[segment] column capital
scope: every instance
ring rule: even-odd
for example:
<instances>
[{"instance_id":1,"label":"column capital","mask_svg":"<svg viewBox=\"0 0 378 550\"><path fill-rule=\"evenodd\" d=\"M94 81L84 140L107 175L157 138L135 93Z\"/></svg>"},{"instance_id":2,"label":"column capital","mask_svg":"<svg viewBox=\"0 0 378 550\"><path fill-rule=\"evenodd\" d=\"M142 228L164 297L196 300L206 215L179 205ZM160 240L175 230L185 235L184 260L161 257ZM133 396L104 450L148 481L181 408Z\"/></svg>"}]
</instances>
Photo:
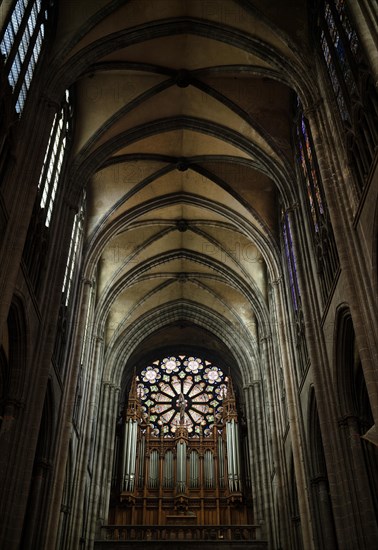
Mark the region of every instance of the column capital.
<instances>
[{"instance_id":1,"label":"column capital","mask_svg":"<svg viewBox=\"0 0 378 550\"><path fill-rule=\"evenodd\" d=\"M285 214L290 214L295 211L298 210L299 210L300 207L299 202L296 202L286 207L286 209L284 211Z\"/></svg>"},{"instance_id":2,"label":"column capital","mask_svg":"<svg viewBox=\"0 0 378 550\"><path fill-rule=\"evenodd\" d=\"M257 386L261 385L261 381L259 378L258 380L254 380L243 386L243 390L248 391L246 390L252 389Z\"/></svg>"},{"instance_id":3,"label":"column capital","mask_svg":"<svg viewBox=\"0 0 378 550\"><path fill-rule=\"evenodd\" d=\"M278 286L282 283L283 279L282 275L281 277L280 275L279 277L271 281L271 285L274 286Z\"/></svg>"},{"instance_id":4,"label":"column capital","mask_svg":"<svg viewBox=\"0 0 378 550\"><path fill-rule=\"evenodd\" d=\"M92 289L95 285L95 281L94 279L90 279L85 277L82 277L80 281L83 285L89 285Z\"/></svg>"},{"instance_id":5,"label":"column capital","mask_svg":"<svg viewBox=\"0 0 378 550\"><path fill-rule=\"evenodd\" d=\"M311 104L306 106L307 107L303 109L303 113L306 118L310 119L313 114L317 111L318 111L320 107L324 104L324 98L322 97L318 97L318 98L314 100Z\"/></svg>"}]
</instances>

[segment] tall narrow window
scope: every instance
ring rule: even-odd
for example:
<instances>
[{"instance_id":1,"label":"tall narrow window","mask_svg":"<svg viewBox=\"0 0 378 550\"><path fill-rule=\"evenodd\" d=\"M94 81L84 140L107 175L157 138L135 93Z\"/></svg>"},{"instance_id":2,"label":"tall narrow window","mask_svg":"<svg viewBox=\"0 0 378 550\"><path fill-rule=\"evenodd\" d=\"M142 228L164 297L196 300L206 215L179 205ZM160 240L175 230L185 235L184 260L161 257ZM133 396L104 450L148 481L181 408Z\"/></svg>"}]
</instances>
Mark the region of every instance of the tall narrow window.
<instances>
[{"instance_id":1,"label":"tall narrow window","mask_svg":"<svg viewBox=\"0 0 378 550\"><path fill-rule=\"evenodd\" d=\"M4 29L0 43L0 51L4 58L5 69L9 84L13 92L14 100L14 107L17 113L21 115L26 99L41 52L46 30L46 25L51 16L52 2L45 0L17 0Z\"/></svg>"},{"instance_id":2,"label":"tall narrow window","mask_svg":"<svg viewBox=\"0 0 378 550\"><path fill-rule=\"evenodd\" d=\"M296 133L295 138L300 177L303 183L305 190L305 201L312 231L312 239L314 246L323 299L326 300L333 282L338 265L338 257L331 224L329 217L320 174L310 128L307 120L304 116L302 106L299 100L297 101L296 124Z\"/></svg>"},{"instance_id":3,"label":"tall narrow window","mask_svg":"<svg viewBox=\"0 0 378 550\"><path fill-rule=\"evenodd\" d=\"M351 164L357 178L357 183L360 191L364 186L371 167L375 148L378 143L378 96L359 40L349 15L345 0L320 0L316 1L318 22L317 31L317 38L327 69L332 89L335 96L341 118L346 130L346 143Z\"/></svg>"},{"instance_id":4,"label":"tall narrow window","mask_svg":"<svg viewBox=\"0 0 378 550\"><path fill-rule=\"evenodd\" d=\"M65 94L65 100L60 112L55 115L43 164L38 186L40 198L40 207L45 213L45 227L50 225L52 213L58 188L58 184L62 169L64 157L67 145L67 139L70 129L71 111L69 90Z\"/></svg>"},{"instance_id":5,"label":"tall narrow window","mask_svg":"<svg viewBox=\"0 0 378 550\"><path fill-rule=\"evenodd\" d=\"M297 350L299 363L298 374L300 380L307 367L309 359L305 337L305 331L301 297L297 273L297 264L293 245L292 232L288 213L282 210L281 215L281 221L283 241L287 270L288 279L295 322L295 331L294 329L295 345Z\"/></svg>"},{"instance_id":6,"label":"tall narrow window","mask_svg":"<svg viewBox=\"0 0 378 550\"><path fill-rule=\"evenodd\" d=\"M77 266L79 247L83 227L84 211L84 205L83 203L79 211L75 216L71 237L68 258L66 267L62 291L63 297L63 302L65 306L68 306L70 301L74 276Z\"/></svg>"},{"instance_id":7,"label":"tall narrow window","mask_svg":"<svg viewBox=\"0 0 378 550\"><path fill-rule=\"evenodd\" d=\"M293 307L293 308L296 313L299 309L301 300L297 274L296 260L293 248L292 236L289 218L287 213L282 212L282 227L285 251L287 269L288 271L289 283Z\"/></svg>"},{"instance_id":8,"label":"tall narrow window","mask_svg":"<svg viewBox=\"0 0 378 550\"><path fill-rule=\"evenodd\" d=\"M29 278L36 290L39 284L49 244L50 228L54 208L59 190L59 183L61 179L66 151L71 130L72 109L70 99L70 93L66 91L61 109L55 116L51 130L39 179L37 196L24 250L24 259L28 270Z\"/></svg>"},{"instance_id":9,"label":"tall narrow window","mask_svg":"<svg viewBox=\"0 0 378 550\"><path fill-rule=\"evenodd\" d=\"M70 325L71 304L74 295L73 290L75 285L75 281L78 270L80 245L82 239L85 203L85 194L81 206L78 212L75 216L71 236L69 249L64 277L62 289L62 294L57 327L57 332L53 356L55 364L63 377L65 355L66 353L66 344L68 340Z\"/></svg>"}]
</instances>

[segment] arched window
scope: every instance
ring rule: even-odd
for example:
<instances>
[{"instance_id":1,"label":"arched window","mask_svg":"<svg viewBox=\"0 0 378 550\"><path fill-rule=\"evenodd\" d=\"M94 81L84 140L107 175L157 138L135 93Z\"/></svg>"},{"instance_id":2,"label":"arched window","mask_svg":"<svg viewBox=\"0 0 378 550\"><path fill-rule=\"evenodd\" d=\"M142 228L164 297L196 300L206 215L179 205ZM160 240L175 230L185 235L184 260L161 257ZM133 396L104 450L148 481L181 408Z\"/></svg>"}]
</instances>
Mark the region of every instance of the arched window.
<instances>
[{"instance_id":1,"label":"arched window","mask_svg":"<svg viewBox=\"0 0 378 550\"><path fill-rule=\"evenodd\" d=\"M357 344L352 317L348 307L343 307L338 311L336 336L335 340L337 404L339 409L339 415L342 420L339 424L345 455L353 458L345 464L347 478L353 480L351 494L356 501L365 501L365 517L368 524L373 526L372 531L367 534L372 538L367 540L367 547L372 544L377 532L376 528L378 517L378 447L363 437L374 424L370 399L362 366L360 354Z\"/></svg>"},{"instance_id":2,"label":"arched window","mask_svg":"<svg viewBox=\"0 0 378 550\"><path fill-rule=\"evenodd\" d=\"M36 0L32 3L28 0L17 0L4 27L0 43L0 51L4 60L4 67L8 81L13 93L15 111L21 116L41 51L46 32L46 26L50 18L53 3L47 0Z\"/></svg>"},{"instance_id":3,"label":"arched window","mask_svg":"<svg viewBox=\"0 0 378 550\"><path fill-rule=\"evenodd\" d=\"M298 354L298 375L301 379L307 367L309 359L305 337L305 331L301 297L297 273L297 264L293 244L292 231L288 213L281 210L281 224L283 240L283 245L285 256L285 260L287 271L287 278L290 291L293 312L295 323L295 344Z\"/></svg>"},{"instance_id":4,"label":"arched window","mask_svg":"<svg viewBox=\"0 0 378 550\"><path fill-rule=\"evenodd\" d=\"M67 139L70 134L72 114L72 110L70 100L70 92L66 90L62 107L59 113L55 115L43 164L38 185L40 201L40 207L43 212L45 226L49 227L56 196L66 150L67 146Z\"/></svg>"},{"instance_id":5,"label":"arched window","mask_svg":"<svg viewBox=\"0 0 378 550\"><path fill-rule=\"evenodd\" d=\"M299 311L301 300L300 292L297 274L296 258L294 252L292 234L288 213L282 211L282 230L288 276L293 308L295 312Z\"/></svg>"},{"instance_id":6,"label":"arched window","mask_svg":"<svg viewBox=\"0 0 378 550\"><path fill-rule=\"evenodd\" d=\"M56 337L53 358L56 365L62 377L64 373L63 368L67 342L70 325L71 305L74 293L73 290L79 265L79 258L80 246L82 239L84 218L85 198L84 194L80 208L75 216L71 236L69 249L64 277L62 291L61 301L57 326Z\"/></svg>"},{"instance_id":7,"label":"arched window","mask_svg":"<svg viewBox=\"0 0 378 550\"><path fill-rule=\"evenodd\" d=\"M311 132L308 122L303 113L302 106L298 98L296 113L296 123L295 140L300 177L305 191L305 202L312 231L311 234L314 247L323 298L326 301L335 276L339 262L332 228L328 212Z\"/></svg>"},{"instance_id":8,"label":"arched window","mask_svg":"<svg viewBox=\"0 0 378 550\"><path fill-rule=\"evenodd\" d=\"M81 206L75 217L71 235L69 251L67 261L62 290L64 304L67 308L70 302L75 273L77 266L79 251L80 239L83 231L84 213L84 199Z\"/></svg>"},{"instance_id":9,"label":"arched window","mask_svg":"<svg viewBox=\"0 0 378 550\"><path fill-rule=\"evenodd\" d=\"M366 182L374 155L374 151L378 141L378 102L376 90L369 71L359 39L351 20L345 0L318 0L316 4L317 20L317 38L327 70L333 92L335 96L339 112L346 129L348 154L356 176L359 188L362 189Z\"/></svg>"},{"instance_id":10,"label":"arched window","mask_svg":"<svg viewBox=\"0 0 378 550\"><path fill-rule=\"evenodd\" d=\"M29 277L35 289L37 289L44 264L43 260L47 255L49 239L49 228L51 223L53 211L58 193L69 138L71 131L72 110L69 91L67 90L64 97L60 111L55 116L48 142L38 184L38 190L24 250L24 259L28 269Z\"/></svg>"},{"instance_id":11,"label":"arched window","mask_svg":"<svg viewBox=\"0 0 378 550\"><path fill-rule=\"evenodd\" d=\"M222 409L222 402L226 395L226 379L221 369L208 360L189 356L182 355L178 356L170 356L153 362L142 371L138 381L138 392L143 404L144 413L148 416L153 435L168 437L173 437L182 420L190 436L210 436L212 426L221 419Z\"/></svg>"}]
</instances>

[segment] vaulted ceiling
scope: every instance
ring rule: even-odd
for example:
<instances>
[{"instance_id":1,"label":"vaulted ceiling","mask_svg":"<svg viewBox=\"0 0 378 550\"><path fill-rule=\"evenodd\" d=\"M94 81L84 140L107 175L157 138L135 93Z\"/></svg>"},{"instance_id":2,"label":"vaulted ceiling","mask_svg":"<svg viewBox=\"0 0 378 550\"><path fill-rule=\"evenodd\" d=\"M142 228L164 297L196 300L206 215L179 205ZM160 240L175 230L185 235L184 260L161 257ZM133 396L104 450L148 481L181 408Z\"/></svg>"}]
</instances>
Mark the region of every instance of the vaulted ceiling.
<instances>
[{"instance_id":1,"label":"vaulted ceiling","mask_svg":"<svg viewBox=\"0 0 378 550\"><path fill-rule=\"evenodd\" d=\"M72 180L75 185L85 185L87 196L87 221L84 251L86 275L97 279L96 322L104 334L108 354L117 347L135 355L135 360L154 349L170 345L197 345L225 356L242 341L249 343L251 354L258 330L261 336L268 316L268 281L279 276L279 202L288 205L295 201L294 168L291 141L293 90L302 95L311 61L306 58L307 20L306 1L160 0L94 1L79 0L60 4L59 30L53 55L51 88L58 98L64 88L75 84L75 135L72 152Z\"/></svg>"}]
</instances>

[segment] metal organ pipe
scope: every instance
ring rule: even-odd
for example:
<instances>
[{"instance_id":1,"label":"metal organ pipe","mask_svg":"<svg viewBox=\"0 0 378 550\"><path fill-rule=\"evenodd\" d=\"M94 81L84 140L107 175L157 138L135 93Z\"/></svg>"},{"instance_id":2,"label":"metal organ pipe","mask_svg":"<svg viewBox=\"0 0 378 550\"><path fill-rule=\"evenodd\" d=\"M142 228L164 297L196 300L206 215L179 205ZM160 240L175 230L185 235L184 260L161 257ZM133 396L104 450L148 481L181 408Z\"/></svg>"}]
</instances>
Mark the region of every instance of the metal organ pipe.
<instances>
[{"instance_id":1,"label":"metal organ pipe","mask_svg":"<svg viewBox=\"0 0 378 550\"><path fill-rule=\"evenodd\" d=\"M224 488L224 454L223 441L222 437L218 437L218 454L219 474L219 482L220 488Z\"/></svg>"},{"instance_id":2,"label":"metal organ pipe","mask_svg":"<svg viewBox=\"0 0 378 550\"><path fill-rule=\"evenodd\" d=\"M227 453L228 472L229 488L232 492L233 490L233 455L232 432L232 425L229 421L226 426Z\"/></svg>"},{"instance_id":3,"label":"metal organ pipe","mask_svg":"<svg viewBox=\"0 0 378 550\"><path fill-rule=\"evenodd\" d=\"M186 478L186 441L179 441L177 444L177 492L185 492Z\"/></svg>"},{"instance_id":4,"label":"metal organ pipe","mask_svg":"<svg viewBox=\"0 0 378 550\"><path fill-rule=\"evenodd\" d=\"M159 455L158 451L154 450L152 450L150 456L149 481L149 487L152 488L157 488L158 484L159 472Z\"/></svg>"},{"instance_id":5,"label":"metal organ pipe","mask_svg":"<svg viewBox=\"0 0 378 550\"><path fill-rule=\"evenodd\" d=\"M145 435L142 435L140 440L139 443L139 457L138 482L138 486L139 488L143 487L144 476L144 472L145 450Z\"/></svg>"},{"instance_id":6,"label":"metal organ pipe","mask_svg":"<svg viewBox=\"0 0 378 550\"><path fill-rule=\"evenodd\" d=\"M190 487L193 488L197 488L198 486L198 480L199 474L198 461L199 463L198 455L197 451L192 451L190 455Z\"/></svg>"},{"instance_id":7,"label":"metal organ pipe","mask_svg":"<svg viewBox=\"0 0 378 550\"><path fill-rule=\"evenodd\" d=\"M214 465L213 454L210 450L206 450L204 456L204 467L205 487L208 488L213 488L214 484Z\"/></svg>"},{"instance_id":8,"label":"metal organ pipe","mask_svg":"<svg viewBox=\"0 0 378 550\"><path fill-rule=\"evenodd\" d=\"M228 469L229 487L231 491L240 491L240 462L239 439L239 428L237 424L233 418L232 420L226 423L227 454L228 458Z\"/></svg>"},{"instance_id":9,"label":"metal organ pipe","mask_svg":"<svg viewBox=\"0 0 378 550\"><path fill-rule=\"evenodd\" d=\"M136 458L137 434L137 421L129 419L125 424L124 431L124 442L123 465L123 491L131 491L134 489Z\"/></svg>"},{"instance_id":10,"label":"metal organ pipe","mask_svg":"<svg viewBox=\"0 0 378 550\"><path fill-rule=\"evenodd\" d=\"M170 450L165 453L164 462L164 487L167 488L172 488L173 486L173 454Z\"/></svg>"}]
</instances>

